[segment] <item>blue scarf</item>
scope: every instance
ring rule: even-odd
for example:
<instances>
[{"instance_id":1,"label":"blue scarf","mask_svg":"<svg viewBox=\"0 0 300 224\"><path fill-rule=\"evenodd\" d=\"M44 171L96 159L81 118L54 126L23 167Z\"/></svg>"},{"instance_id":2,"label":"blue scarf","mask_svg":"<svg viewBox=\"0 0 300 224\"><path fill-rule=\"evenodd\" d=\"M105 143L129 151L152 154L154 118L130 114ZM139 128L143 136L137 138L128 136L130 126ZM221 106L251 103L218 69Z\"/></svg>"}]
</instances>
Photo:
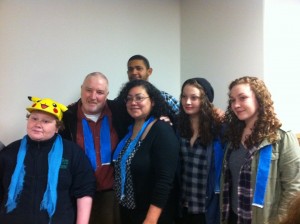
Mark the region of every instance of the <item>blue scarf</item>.
<instances>
[{"instance_id":1,"label":"blue scarf","mask_svg":"<svg viewBox=\"0 0 300 224\"><path fill-rule=\"evenodd\" d=\"M147 127L154 119L154 117L152 116L146 121L145 121L141 129L138 133L136 137L130 142L124 154L121 159L120 165L121 173L121 199L124 198L125 194L124 192L126 176L126 163L128 158L131 154L135 148L135 147L139 140L141 136ZM133 130L133 125L132 125L128 127L129 131L128 134L124 137L118 145L113 156L113 161L116 161L118 158L119 154L124 147L129 138L132 136Z\"/></svg>"},{"instance_id":2,"label":"blue scarf","mask_svg":"<svg viewBox=\"0 0 300 224\"><path fill-rule=\"evenodd\" d=\"M43 199L40 206L40 210L47 210L49 216L51 221L51 218L55 212L57 199L57 188L58 178L60 166L62 159L63 149L62 138L58 134L48 155L48 178L46 190L44 193ZM24 178L26 173L25 171L24 162L27 150L27 136L24 136L21 142L19 150L17 157L17 163L13 174L11 180L8 193L8 197L6 205L7 209L7 213L8 213L15 209L17 205L17 200L19 196L23 189Z\"/></svg>"},{"instance_id":3,"label":"blue scarf","mask_svg":"<svg viewBox=\"0 0 300 224\"><path fill-rule=\"evenodd\" d=\"M264 204L264 198L266 190L269 173L270 168L271 164L272 150L272 145L268 145L260 149L260 155L257 172L255 189L253 201L252 205L262 208L263 208Z\"/></svg>"},{"instance_id":4,"label":"blue scarf","mask_svg":"<svg viewBox=\"0 0 300 224\"><path fill-rule=\"evenodd\" d=\"M101 161L102 165L110 165L111 161L111 146L110 129L108 116L104 116L102 122L100 130L100 145L99 149L101 157ZM82 123L84 138L84 145L86 154L90 161L94 170L96 170L97 166L96 159L96 151L95 149L93 135L86 119L82 119Z\"/></svg>"},{"instance_id":5,"label":"blue scarf","mask_svg":"<svg viewBox=\"0 0 300 224\"><path fill-rule=\"evenodd\" d=\"M220 140L214 140L213 145L214 143L214 157L215 163L214 161L215 169L215 193L220 193L220 181L222 166L224 153L223 148L221 144Z\"/></svg>"}]
</instances>

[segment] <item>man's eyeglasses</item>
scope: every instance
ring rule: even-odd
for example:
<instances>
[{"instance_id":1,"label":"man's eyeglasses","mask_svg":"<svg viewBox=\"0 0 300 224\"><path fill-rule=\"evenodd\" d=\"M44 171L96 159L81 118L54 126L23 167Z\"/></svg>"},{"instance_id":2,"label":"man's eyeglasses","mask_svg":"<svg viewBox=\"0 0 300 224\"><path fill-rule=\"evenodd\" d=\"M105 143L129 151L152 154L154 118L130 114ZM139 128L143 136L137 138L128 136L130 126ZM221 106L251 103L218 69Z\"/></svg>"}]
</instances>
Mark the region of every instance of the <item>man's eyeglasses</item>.
<instances>
[{"instance_id":1,"label":"man's eyeglasses","mask_svg":"<svg viewBox=\"0 0 300 224\"><path fill-rule=\"evenodd\" d=\"M143 102L145 99L149 98L151 97L146 97L138 95L132 97L130 96L129 96L125 99L125 103L130 103L134 101L134 102L139 103Z\"/></svg>"}]
</instances>

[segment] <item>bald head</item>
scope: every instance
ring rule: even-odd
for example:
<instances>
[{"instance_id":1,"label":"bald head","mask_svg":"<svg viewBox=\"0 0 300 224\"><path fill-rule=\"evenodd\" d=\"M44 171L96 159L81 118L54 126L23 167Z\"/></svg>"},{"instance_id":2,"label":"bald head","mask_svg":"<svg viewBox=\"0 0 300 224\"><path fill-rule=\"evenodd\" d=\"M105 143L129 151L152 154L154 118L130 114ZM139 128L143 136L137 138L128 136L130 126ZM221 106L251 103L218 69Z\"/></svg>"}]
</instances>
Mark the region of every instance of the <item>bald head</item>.
<instances>
[{"instance_id":1,"label":"bald head","mask_svg":"<svg viewBox=\"0 0 300 224\"><path fill-rule=\"evenodd\" d=\"M99 72L93 72L89 74L85 77L85 78L82 85L87 81L85 80L87 80L92 77L98 77L98 79L102 79L106 82L107 88L108 90L109 86L109 82L107 78L103 73Z\"/></svg>"},{"instance_id":2,"label":"bald head","mask_svg":"<svg viewBox=\"0 0 300 224\"><path fill-rule=\"evenodd\" d=\"M81 93L82 111L86 114L90 115L95 114L101 114L102 111L106 103L108 92L109 94L108 85L108 81L107 77L103 74L99 72L94 72L89 74L85 77L85 78L81 87Z\"/></svg>"}]
</instances>

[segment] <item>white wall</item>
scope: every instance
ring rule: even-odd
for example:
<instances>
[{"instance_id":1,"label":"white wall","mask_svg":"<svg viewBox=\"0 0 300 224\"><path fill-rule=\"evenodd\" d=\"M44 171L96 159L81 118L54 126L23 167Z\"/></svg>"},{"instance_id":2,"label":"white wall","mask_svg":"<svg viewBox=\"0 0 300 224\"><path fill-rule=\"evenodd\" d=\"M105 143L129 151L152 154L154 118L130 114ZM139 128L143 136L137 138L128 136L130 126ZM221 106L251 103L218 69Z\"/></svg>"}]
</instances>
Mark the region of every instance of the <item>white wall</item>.
<instances>
[{"instance_id":1,"label":"white wall","mask_svg":"<svg viewBox=\"0 0 300 224\"><path fill-rule=\"evenodd\" d=\"M181 83L187 79L197 75L207 78L212 84L215 90L215 105L226 110L228 86L231 81L240 76L250 75L259 77L263 79L271 92L277 115L282 122L284 130L291 130L295 133L300 133L299 104L300 95L298 78L300 73L300 0L254 0L250 1L244 0L186 0L181 2Z\"/></svg>"},{"instance_id":2,"label":"white wall","mask_svg":"<svg viewBox=\"0 0 300 224\"><path fill-rule=\"evenodd\" d=\"M0 101L1 105L0 122L0 139L6 144L25 135L25 107L31 103L25 98L29 95L53 98L65 104L75 101L79 96L80 86L85 75L90 72L100 71L106 74L110 81L110 99L117 95L122 83L126 82L126 63L129 57L138 53L145 55L149 59L154 71L150 79L157 87L179 97L181 83L188 78L198 75L207 78L215 88L215 105L225 110L227 103L227 86L234 78L245 75L255 75L265 80L271 91L275 102L275 108L286 127L300 134L299 113L297 107L300 95L295 79L299 74L299 40L300 34L299 17L299 0L221 0L126 0L98 1L89 0L83 1L61 0L43 1L23 0L0 1ZM288 20L278 20L270 19L270 15ZM283 10L275 11L270 8L270 4ZM283 51L289 42L289 52ZM276 38L280 32L288 34Z\"/></svg>"},{"instance_id":3,"label":"white wall","mask_svg":"<svg viewBox=\"0 0 300 224\"><path fill-rule=\"evenodd\" d=\"M180 83L180 17L179 0L129 0L125 1L119 0L106 1L102 0L89 0L82 1L64 0L38 1L33 0L12 0L8 1L0 1L0 99L1 106L0 119L0 140L7 144L14 140L21 138L25 134L26 112L25 107L31 105L26 96L49 97L68 105L79 97L80 86L85 75L94 71L100 71L107 75L110 81L110 98L115 98L122 84L127 81L126 64L129 57L135 54L143 54L148 58L154 71L150 79L157 87L177 96Z\"/></svg>"},{"instance_id":4,"label":"white wall","mask_svg":"<svg viewBox=\"0 0 300 224\"><path fill-rule=\"evenodd\" d=\"M300 0L265 0L265 18L264 22L265 32L264 38L265 60L265 81L269 88L272 94L272 99L274 100L275 110L282 123L285 130L291 130L295 133L300 133L300 112L299 108L300 98L300 84L299 80L300 70Z\"/></svg>"},{"instance_id":5,"label":"white wall","mask_svg":"<svg viewBox=\"0 0 300 224\"><path fill-rule=\"evenodd\" d=\"M263 78L263 4L261 0L254 0L250 1L244 0L186 0L181 2L181 16L182 20L181 29L181 83L187 79L198 75L207 79L213 85L215 92L215 96L214 105L226 110L228 86L231 81L240 76L249 75L257 76Z\"/></svg>"}]
</instances>

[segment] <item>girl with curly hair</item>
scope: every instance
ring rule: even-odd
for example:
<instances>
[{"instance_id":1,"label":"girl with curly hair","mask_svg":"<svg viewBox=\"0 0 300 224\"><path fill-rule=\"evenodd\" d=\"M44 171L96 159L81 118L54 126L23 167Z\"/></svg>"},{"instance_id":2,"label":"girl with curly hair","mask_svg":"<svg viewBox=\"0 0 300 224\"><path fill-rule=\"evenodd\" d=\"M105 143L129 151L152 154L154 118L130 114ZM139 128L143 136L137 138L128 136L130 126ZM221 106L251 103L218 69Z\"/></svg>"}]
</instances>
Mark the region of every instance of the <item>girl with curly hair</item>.
<instances>
[{"instance_id":1,"label":"girl with curly hair","mask_svg":"<svg viewBox=\"0 0 300 224\"><path fill-rule=\"evenodd\" d=\"M271 95L263 81L255 77L244 76L235 80L229 85L229 100L227 109L225 115L225 119L228 126L225 133L225 138L228 144L225 152L223 164L223 170L221 178L221 199L222 223L247 223L252 224L257 223L278 223L282 216L286 212L286 208L288 201L300 191L300 149L295 135L281 129L281 123L275 114Z\"/></svg>"},{"instance_id":2,"label":"girl with curly hair","mask_svg":"<svg viewBox=\"0 0 300 224\"><path fill-rule=\"evenodd\" d=\"M178 130L180 138L180 206L181 215L177 223L184 224L208 224L212 223L216 224L220 221L219 214L219 180L221 168L223 152L221 143L218 139L221 132L222 117L220 117L218 111L213 107L214 90L210 83L205 78L192 78L185 81L181 90L180 109L178 123Z\"/></svg>"}]
</instances>

